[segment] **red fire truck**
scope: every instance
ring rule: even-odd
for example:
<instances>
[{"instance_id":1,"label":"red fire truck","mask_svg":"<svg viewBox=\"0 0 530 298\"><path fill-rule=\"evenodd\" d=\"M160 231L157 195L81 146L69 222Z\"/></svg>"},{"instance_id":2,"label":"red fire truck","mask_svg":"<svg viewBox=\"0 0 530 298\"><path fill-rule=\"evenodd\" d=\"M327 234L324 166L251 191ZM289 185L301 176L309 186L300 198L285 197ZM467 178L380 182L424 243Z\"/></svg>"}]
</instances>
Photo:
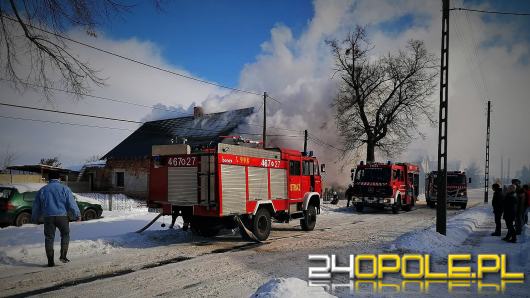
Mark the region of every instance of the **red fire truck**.
<instances>
[{"instance_id":1,"label":"red fire truck","mask_svg":"<svg viewBox=\"0 0 530 298\"><path fill-rule=\"evenodd\" d=\"M352 170L353 190L353 202L355 207L358 212L362 212L365 206L368 206L381 209L390 208L393 213L398 213L400 209L406 211L410 211L414 206L419 194L419 167L415 165L407 163L371 163L365 164L361 162L356 170Z\"/></svg>"},{"instance_id":2,"label":"red fire truck","mask_svg":"<svg viewBox=\"0 0 530 298\"><path fill-rule=\"evenodd\" d=\"M190 223L192 232L205 236L215 236L221 228L234 228L239 225L243 237L261 241L268 238L271 228L271 219L280 222L288 222L293 219L300 219L302 229L307 231L315 229L316 217L320 212L320 199L322 192L321 168L316 158L311 153L307 155L295 150L279 148L263 149L233 139L234 144L220 143L214 148L191 153L187 145L176 145L154 146L150 172L148 207L153 212L158 212L162 215L170 215L174 212L183 216L184 221Z\"/></svg>"},{"instance_id":3,"label":"red fire truck","mask_svg":"<svg viewBox=\"0 0 530 298\"><path fill-rule=\"evenodd\" d=\"M466 209L468 200L467 193L467 180L465 172L457 171L447 171L447 203L451 206L458 206L462 209ZM432 208L436 207L437 195L437 170L427 174L425 180L425 195L428 206ZM471 177L469 181L471 184Z\"/></svg>"}]
</instances>

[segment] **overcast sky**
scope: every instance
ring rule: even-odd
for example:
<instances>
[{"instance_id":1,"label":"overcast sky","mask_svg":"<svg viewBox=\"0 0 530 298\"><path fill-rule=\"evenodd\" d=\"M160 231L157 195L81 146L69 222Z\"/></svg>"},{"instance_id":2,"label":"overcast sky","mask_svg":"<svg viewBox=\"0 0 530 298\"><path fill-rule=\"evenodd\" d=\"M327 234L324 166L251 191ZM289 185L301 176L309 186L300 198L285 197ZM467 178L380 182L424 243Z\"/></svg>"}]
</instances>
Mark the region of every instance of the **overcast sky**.
<instances>
[{"instance_id":1,"label":"overcast sky","mask_svg":"<svg viewBox=\"0 0 530 298\"><path fill-rule=\"evenodd\" d=\"M131 12L100 27L97 38L90 37L77 28L71 28L67 34L73 38L155 65L195 77L239 88L269 93L283 103L268 103L268 119L270 126L290 129L295 131L270 129L270 133L287 135L282 138L272 139L274 143L302 149L302 139L297 131L308 129L310 133L330 144L341 148L330 104L336 91L336 83L332 76L333 59L324 40L342 37L357 24L366 26L374 47L373 57L402 48L410 38L424 40L429 50L439 56L441 29L441 1L298 1L181 1L169 3L162 13L148 6L133 8ZM448 158L462 160L463 169L473 160L483 167L487 100L492 100L492 175L499 176L500 154L511 159L512 174L522 166L530 164L530 50L530 17L499 16L455 11L451 13ZM156 110L88 98L75 102L71 96L58 92L54 94L54 105L47 103L38 91L19 92L0 81L0 101L142 121L173 117L188 113L193 105L202 105L207 113L252 106L260 111L262 99L258 96L236 93L163 73L85 48L72 45L74 52L92 64L107 80L104 88L93 88L92 94L119 99L150 106L157 105ZM8 148L17 153L17 164L37 163L42 157L58 156L65 166L80 164L93 155L103 155L129 135L138 125L0 107L0 116L14 117L100 126L109 128L82 127L0 118L0 154ZM313 141L309 145L328 165L329 180L346 183L350 166L357 160L338 160L339 152ZM425 156L436 157L437 128L421 125L427 139L414 141L403 154L392 159L402 161L415 160ZM451 6L510 11L530 11L529 1L451 1ZM257 114L249 121L259 125L262 114ZM249 126L244 129L260 132L259 126ZM431 100L438 102L438 91Z\"/></svg>"}]
</instances>

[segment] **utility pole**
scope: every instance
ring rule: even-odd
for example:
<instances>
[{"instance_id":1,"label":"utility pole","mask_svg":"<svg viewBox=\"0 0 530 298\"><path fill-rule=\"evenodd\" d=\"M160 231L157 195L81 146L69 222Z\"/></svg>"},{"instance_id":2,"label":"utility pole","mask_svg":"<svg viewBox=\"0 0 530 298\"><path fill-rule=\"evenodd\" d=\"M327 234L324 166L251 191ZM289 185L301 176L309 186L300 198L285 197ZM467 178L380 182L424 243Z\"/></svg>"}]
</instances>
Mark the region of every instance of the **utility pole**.
<instances>
[{"instance_id":1,"label":"utility pole","mask_svg":"<svg viewBox=\"0 0 530 298\"><path fill-rule=\"evenodd\" d=\"M488 203L489 179L489 165L490 151L489 153L490 148L489 143L490 145L490 123L491 105L491 101L488 101L487 106L487 128L486 143L486 147L485 168L484 189L484 203Z\"/></svg>"},{"instance_id":2,"label":"utility pole","mask_svg":"<svg viewBox=\"0 0 530 298\"><path fill-rule=\"evenodd\" d=\"M264 110L263 119L263 135L262 139L263 145L264 150L266 147L266 127L267 127L266 123L266 119L267 111L266 106L267 94L268 93L264 92L263 97L263 112Z\"/></svg>"},{"instance_id":3,"label":"utility pole","mask_svg":"<svg viewBox=\"0 0 530 298\"><path fill-rule=\"evenodd\" d=\"M304 151L303 151L306 155L307 153L307 149L308 135L308 131L306 130L304 130Z\"/></svg>"},{"instance_id":4,"label":"utility pole","mask_svg":"<svg viewBox=\"0 0 530 298\"><path fill-rule=\"evenodd\" d=\"M506 179L506 183L504 184L508 184L512 182L510 180L511 178L511 171L510 167L511 161L509 157L507 160L507 174L505 178Z\"/></svg>"},{"instance_id":5,"label":"utility pole","mask_svg":"<svg viewBox=\"0 0 530 298\"><path fill-rule=\"evenodd\" d=\"M502 153L501 156L501 183L502 185L506 184L504 182L505 179L504 178L504 159Z\"/></svg>"},{"instance_id":6,"label":"utility pole","mask_svg":"<svg viewBox=\"0 0 530 298\"><path fill-rule=\"evenodd\" d=\"M446 221L447 169L447 137L448 97L448 81L449 47L449 0L442 0L443 7L442 10L442 29L441 52L440 92L439 119L438 159L437 194L436 232L446 236Z\"/></svg>"}]
</instances>

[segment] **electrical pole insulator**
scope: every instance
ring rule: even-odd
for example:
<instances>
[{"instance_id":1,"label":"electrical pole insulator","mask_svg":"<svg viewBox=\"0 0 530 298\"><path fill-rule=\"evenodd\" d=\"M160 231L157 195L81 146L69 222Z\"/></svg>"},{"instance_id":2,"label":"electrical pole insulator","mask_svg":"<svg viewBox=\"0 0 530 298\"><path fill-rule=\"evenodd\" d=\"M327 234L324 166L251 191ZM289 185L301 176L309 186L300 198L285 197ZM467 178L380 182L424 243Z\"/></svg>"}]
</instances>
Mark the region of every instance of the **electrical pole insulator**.
<instances>
[{"instance_id":1,"label":"electrical pole insulator","mask_svg":"<svg viewBox=\"0 0 530 298\"><path fill-rule=\"evenodd\" d=\"M448 104L448 81L449 47L449 0L443 0L442 19L441 61L440 84L439 128L438 151L437 196L436 229L437 232L443 235L446 235L446 218L447 196L447 150Z\"/></svg>"}]
</instances>

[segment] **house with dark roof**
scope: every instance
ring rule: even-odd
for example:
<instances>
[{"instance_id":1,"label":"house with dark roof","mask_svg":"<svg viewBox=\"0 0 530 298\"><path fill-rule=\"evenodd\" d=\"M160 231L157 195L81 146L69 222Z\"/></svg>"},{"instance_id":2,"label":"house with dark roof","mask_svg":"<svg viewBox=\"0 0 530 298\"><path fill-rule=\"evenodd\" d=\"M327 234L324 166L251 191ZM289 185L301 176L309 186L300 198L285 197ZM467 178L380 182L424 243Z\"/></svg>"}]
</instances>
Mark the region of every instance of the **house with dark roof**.
<instances>
[{"instance_id":1,"label":"house with dark roof","mask_svg":"<svg viewBox=\"0 0 530 298\"><path fill-rule=\"evenodd\" d=\"M207 147L214 146L223 140L222 136L232 135L238 126L246 122L246 118L253 114L253 108L247 108L216 113L204 114L202 108L195 106L193 115L182 117L146 122L119 144L101 158L107 161L104 167L86 167L79 176L79 181L88 181L92 191L120 192L134 197L145 198L148 194L149 167L152 145L165 145L183 143L190 145L192 151Z\"/></svg>"}]
</instances>

